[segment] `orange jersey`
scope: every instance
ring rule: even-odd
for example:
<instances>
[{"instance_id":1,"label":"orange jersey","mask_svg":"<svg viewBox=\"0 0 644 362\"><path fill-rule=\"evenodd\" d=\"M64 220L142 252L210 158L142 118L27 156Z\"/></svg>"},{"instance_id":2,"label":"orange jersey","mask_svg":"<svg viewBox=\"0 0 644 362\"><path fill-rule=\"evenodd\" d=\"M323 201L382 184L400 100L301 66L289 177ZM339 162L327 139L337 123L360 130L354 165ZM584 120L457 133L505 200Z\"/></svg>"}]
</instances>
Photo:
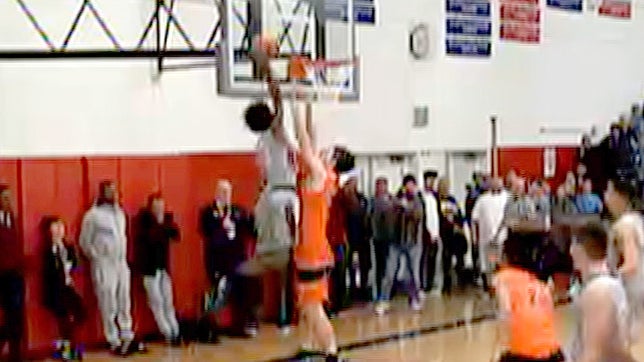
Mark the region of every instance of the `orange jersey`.
<instances>
[{"instance_id":1,"label":"orange jersey","mask_svg":"<svg viewBox=\"0 0 644 362\"><path fill-rule=\"evenodd\" d=\"M331 267L335 264L332 252L327 239L326 232L329 215L330 196L334 191L337 186L337 177L333 171L328 170L322 190L311 190L306 183L307 181L305 176L300 187L301 216L299 241L294 250L294 256L296 267L300 270L319 270Z\"/></svg>"},{"instance_id":2,"label":"orange jersey","mask_svg":"<svg viewBox=\"0 0 644 362\"><path fill-rule=\"evenodd\" d=\"M497 286L506 292L509 299L509 340L510 353L531 358L544 358L550 356L558 351L560 347L556 334L554 316L554 302L549 288L532 274L517 268L503 267L497 275Z\"/></svg>"}]
</instances>

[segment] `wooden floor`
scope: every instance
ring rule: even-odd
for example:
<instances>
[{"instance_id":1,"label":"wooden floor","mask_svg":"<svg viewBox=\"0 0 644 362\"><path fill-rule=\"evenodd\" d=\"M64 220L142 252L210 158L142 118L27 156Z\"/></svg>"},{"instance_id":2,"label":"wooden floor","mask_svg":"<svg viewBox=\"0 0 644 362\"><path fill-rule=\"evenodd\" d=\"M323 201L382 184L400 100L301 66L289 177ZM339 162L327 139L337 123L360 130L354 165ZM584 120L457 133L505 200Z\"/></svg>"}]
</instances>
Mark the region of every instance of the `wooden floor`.
<instances>
[{"instance_id":1,"label":"wooden floor","mask_svg":"<svg viewBox=\"0 0 644 362\"><path fill-rule=\"evenodd\" d=\"M343 355L351 361L408 361L439 362L490 361L493 353L494 336L493 311L491 302L472 293L450 297L428 296L423 312L417 313L409 311L404 300L397 304L390 314L378 317L373 314L371 306L355 308L346 312L334 321ZM151 345L149 354L127 358L131 361L156 361L160 362L189 361L256 361L260 362L290 358L298 347L296 329L291 336L280 336L274 327L264 326L257 338L250 340L223 339L220 345L195 345L184 348L169 348L159 345ZM558 309L558 323L564 344L571 325L568 306ZM123 359L111 357L105 353L91 353L86 355L86 361L123 361ZM644 339L634 347L635 355L644 362Z\"/></svg>"}]
</instances>

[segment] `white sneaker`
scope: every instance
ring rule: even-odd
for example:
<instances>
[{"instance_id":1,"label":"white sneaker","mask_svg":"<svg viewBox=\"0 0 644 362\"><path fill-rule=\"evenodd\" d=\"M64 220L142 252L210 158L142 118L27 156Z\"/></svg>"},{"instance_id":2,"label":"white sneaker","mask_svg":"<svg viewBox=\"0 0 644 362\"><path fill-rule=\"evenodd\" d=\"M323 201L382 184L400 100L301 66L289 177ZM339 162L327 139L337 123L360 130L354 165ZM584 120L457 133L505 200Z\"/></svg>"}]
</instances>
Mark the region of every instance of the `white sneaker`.
<instances>
[{"instance_id":1,"label":"white sneaker","mask_svg":"<svg viewBox=\"0 0 644 362\"><path fill-rule=\"evenodd\" d=\"M280 327L279 330L280 335L285 336L287 336L291 334L291 327L289 326L282 326L284 327Z\"/></svg>"},{"instance_id":2,"label":"white sneaker","mask_svg":"<svg viewBox=\"0 0 644 362\"><path fill-rule=\"evenodd\" d=\"M246 327L244 330L245 333L252 337L256 337L258 334L258 328L254 327Z\"/></svg>"},{"instance_id":3,"label":"white sneaker","mask_svg":"<svg viewBox=\"0 0 644 362\"><path fill-rule=\"evenodd\" d=\"M426 300L427 296L425 292L426 291L419 291L418 294L419 299L422 301Z\"/></svg>"},{"instance_id":4,"label":"white sneaker","mask_svg":"<svg viewBox=\"0 0 644 362\"><path fill-rule=\"evenodd\" d=\"M423 303L418 300L415 300L410 303L410 306L413 311L419 312L417 311L422 311L423 307Z\"/></svg>"},{"instance_id":5,"label":"white sneaker","mask_svg":"<svg viewBox=\"0 0 644 362\"><path fill-rule=\"evenodd\" d=\"M377 315L383 315L389 311L391 307L389 302L383 301L379 302L377 302L374 308L374 310Z\"/></svg>"}]
</instances>

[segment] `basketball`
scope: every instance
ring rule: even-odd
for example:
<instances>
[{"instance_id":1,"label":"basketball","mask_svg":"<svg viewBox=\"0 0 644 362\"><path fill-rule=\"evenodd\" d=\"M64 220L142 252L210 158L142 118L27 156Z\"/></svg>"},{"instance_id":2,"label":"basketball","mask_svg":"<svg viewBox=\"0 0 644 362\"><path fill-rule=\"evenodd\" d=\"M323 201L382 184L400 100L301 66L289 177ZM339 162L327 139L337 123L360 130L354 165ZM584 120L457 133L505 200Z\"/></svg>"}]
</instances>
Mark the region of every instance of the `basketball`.
<instances>
[{"instance_id":1,"label":"basketball","mask_svg":"<svg viewBox=\"0 0 644 362\"><path fill-rule=\"evenodd\" d=\"M253 48L253 52L259 52L264 54L271 58L273 58L277 56L279 52L279 45L277 40L275 37L268 35L262 35L256 37Z\"/></svg>"}]
</instances>

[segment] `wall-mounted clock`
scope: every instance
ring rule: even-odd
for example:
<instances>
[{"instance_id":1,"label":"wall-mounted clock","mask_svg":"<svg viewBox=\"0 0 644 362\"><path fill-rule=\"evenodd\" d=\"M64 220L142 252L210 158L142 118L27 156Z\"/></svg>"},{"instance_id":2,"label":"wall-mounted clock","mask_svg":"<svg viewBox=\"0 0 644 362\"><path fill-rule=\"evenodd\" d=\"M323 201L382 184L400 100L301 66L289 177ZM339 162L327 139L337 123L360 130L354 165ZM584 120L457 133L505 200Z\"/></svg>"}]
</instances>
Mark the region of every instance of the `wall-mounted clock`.
<instances>
[{"instance_id":1,"label":"wall-mounted clock","mask_svg":"<svg viewBox=\"0 0 644 362\"><path fill-rule=\"evenodd\" d=\"M424 59L428 56L430 48L430 41L429 30L427 25L423 23L415 26L412 30L410 36L410 52L415 59L419 60Z\"/></svg>"}]
</instances>

